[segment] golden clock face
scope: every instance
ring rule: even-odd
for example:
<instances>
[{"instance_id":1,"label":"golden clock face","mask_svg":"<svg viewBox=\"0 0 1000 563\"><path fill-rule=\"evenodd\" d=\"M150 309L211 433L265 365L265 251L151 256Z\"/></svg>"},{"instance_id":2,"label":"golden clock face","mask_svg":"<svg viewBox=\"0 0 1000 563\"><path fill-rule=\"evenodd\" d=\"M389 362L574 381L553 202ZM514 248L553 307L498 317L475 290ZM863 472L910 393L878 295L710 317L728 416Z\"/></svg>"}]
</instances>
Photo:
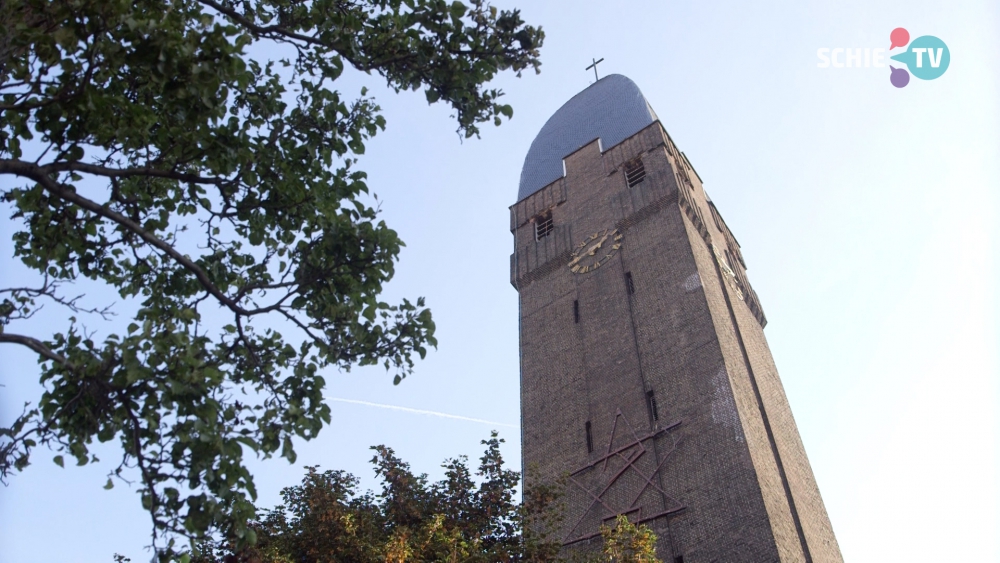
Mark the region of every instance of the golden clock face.
<instances>
[{"instance_id":1,"label":"golden clock face","mask_svg":"<svg viewBox=\"0 0 1000 563\"><path fill-rule=\"evenodd\" d=\"M612 258L617 250L621 247L623 235L616 229L608 230L594 233L574 248L568 266L574 274L583 274L595 270Z\"/></svg>"}]
</instances>

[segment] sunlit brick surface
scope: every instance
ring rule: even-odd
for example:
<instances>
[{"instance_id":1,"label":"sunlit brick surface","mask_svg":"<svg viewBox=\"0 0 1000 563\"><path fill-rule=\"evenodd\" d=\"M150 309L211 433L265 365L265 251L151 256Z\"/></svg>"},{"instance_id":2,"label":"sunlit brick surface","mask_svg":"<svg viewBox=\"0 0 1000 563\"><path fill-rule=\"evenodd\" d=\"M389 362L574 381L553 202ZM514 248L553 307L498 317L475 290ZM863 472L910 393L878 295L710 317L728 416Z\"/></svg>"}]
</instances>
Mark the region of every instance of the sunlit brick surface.
<instances>
[{"instance_id":1,"label":"sunlit brick surface","mask_svg":"<svg viewBox=\"0 0 1000 563\"><path fill-rule=\"evenodd\" d=\"M602 154L596 140L565 157L566 175L511 206L511 227L517 245L511 260L511 281L520 294L523 461L528 480L553 480L567 475L566 512L560 534L568 549L594 549L599 525L621 512L652 527L659 534L658 555L669 563L682 556L685 563L799 561L838 562L842 559L762 331L762 315L755 315L747 304L751 294L741 265L723 257L735 240L714 220L702 186L657 121ZM593 271L575 275L569 268L573 248L596 234L616 230L623 237L612 257ZM646 176L640 184L628 189L622 164L638 157L643 160ZM547 209L553 213L553 233L536 243L531 219ZM588 420L592 426L593 451L588 454L585 429ZM652 390L659 419L654 421L647 396ZM626 272L631 274L635 293L627 291ZM579 322L574 321L574 300L579 302Z\"/></svg>"}]
</instances>

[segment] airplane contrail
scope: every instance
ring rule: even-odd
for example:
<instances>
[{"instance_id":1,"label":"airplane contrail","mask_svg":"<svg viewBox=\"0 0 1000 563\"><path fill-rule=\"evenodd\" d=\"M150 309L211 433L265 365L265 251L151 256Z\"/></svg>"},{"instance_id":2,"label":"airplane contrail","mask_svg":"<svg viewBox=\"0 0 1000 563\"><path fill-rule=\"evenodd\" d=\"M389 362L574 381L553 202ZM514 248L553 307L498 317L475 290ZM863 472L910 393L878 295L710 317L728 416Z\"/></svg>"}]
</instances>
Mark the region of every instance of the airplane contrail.
<instances>
[{"instance_id":1,"label":"airplane contrail","mask_svg":"<svg viewBox=\"0 0 1000 563\"><path fill-rule=\"evenodd\" d=\"M452 419L493 425L511 428L519 428L515 425L474 418L432 411L392 405L382 404L365 401L340 398L327 398L331 401L361 405L426 415Z\"/></svg>"}]
</instances>

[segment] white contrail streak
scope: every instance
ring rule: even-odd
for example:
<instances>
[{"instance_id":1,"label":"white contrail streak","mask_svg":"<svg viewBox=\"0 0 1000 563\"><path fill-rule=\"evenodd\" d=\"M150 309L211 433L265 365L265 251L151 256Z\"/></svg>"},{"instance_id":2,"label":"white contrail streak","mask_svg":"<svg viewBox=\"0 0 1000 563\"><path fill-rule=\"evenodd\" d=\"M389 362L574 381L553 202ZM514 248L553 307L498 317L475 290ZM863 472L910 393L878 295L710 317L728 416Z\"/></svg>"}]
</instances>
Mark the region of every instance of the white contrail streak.
<instances>
[{"instance_id":1,"label":"white contrail streak","mask_svg":"<svg viewBox=\"0 0 1000 563\"><path fill-rule=\"evenodd\" d=\"M338 402L361 405L426 415L478 423L486 424L511 428L518 428L516 425L508 424L480 419L456 415L426 410L376 403L365 401L340 398L328 398L327 400Z\"/></svg>"}]
</instances>

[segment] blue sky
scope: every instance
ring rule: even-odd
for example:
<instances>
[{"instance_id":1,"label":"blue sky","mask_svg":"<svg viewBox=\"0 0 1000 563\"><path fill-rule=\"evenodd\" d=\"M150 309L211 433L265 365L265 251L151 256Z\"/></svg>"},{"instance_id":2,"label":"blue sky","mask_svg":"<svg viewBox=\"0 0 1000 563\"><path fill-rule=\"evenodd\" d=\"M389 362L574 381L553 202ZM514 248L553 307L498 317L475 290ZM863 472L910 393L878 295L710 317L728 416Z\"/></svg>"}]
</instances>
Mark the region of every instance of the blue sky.
<instances>
[{"instance_id":1,"label":"blue sky","mask_svg":"<svg viewBox=\"0 0 1000 563\"><path fill-rule=\"evenodd\" d=\"M386 443L418 470L438 477L443 459L466 453L475 461L491 428L501 431L509 464L519 466L519 419L517 298L508 280L512 246L507 209L515 200L521 164L535 134L555 109L594 80L584 66L603 56L600 72L625 74L637 83L674 139L691 160L739 242L770 325L765 331L846 561L998 561L1000 405L1000 307L997 300L998 206L1000 187L1000 81L995 58L1000 49L1000 7L990 2L664 2L542 2L520 3L525 20L546 29L542 74L498 78L515 118L500 128L486 127L481 139L460 141L446 107L428 107L420 93L391 94L378 78L349 73L342 81L343 92L372 88L389 123L360 161L383 204L383 217L407 242L386 300L425 295L437 321L439 345L399 387L378 368L328 374L328 397L334 412L332 424L313 442L299 444L296 465L277 460L254 464L261 506L274 505L281 487L299 482L304 464L349 470L373 487L368 446ZM0 563L109 562L115 551L145 561L150 522L129 488L102 489L109 466L59 469L39 450L32 466L0 491ZM943 38L951 50L951 66L942 78L893 88L887 68L817 69L819 47L888 48L891 29ZM29 353L9 346L0 349L0 418L6 422L25 400L37 400L37 366ZM4 283L23 278L9 248L12 225L0 223L0 277ZM65 321L55 311L30 327L42 336L49 323ZM112 292L88 288L88 298L98 302ZM386 404L414 410L384 409L364 403ZM459 418L445 418L412 411L442 412Z\"/></svg>"}]
</instances>

